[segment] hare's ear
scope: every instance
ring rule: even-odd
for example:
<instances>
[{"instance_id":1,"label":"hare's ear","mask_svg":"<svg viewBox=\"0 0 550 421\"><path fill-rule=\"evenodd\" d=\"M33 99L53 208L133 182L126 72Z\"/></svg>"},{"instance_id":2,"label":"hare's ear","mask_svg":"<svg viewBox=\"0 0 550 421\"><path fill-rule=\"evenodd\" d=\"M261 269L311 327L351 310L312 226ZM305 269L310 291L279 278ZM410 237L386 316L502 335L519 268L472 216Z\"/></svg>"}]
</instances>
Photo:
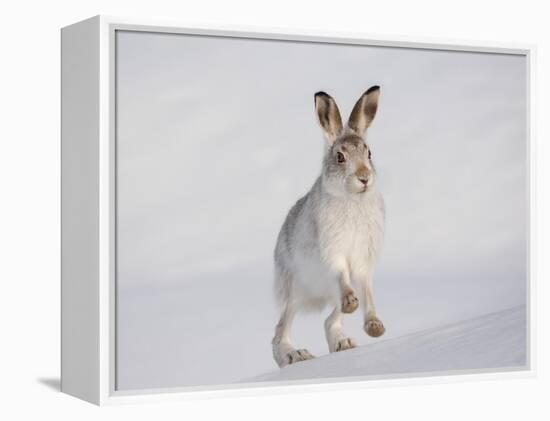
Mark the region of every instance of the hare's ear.
<instances>
[{"instance_id":1,"label":"hare's ear","mask_svg":"<svg viewBox=\"0 0 550 421\"><path fill-rule=\"evenodd\" d=\"M332 144L341 133L343 128L341 116L335 100L330 96L324 92L317 92L315 95L315 107L319 122L324 131L326 138Z\"/></svg>"},{"instance_id":2,"label":"hare's ear","mask_svg":"<svg viewBox=\"0 0 550 421\"><path fill-rule=\"evenodd\" d=\"M348 123L349 128L356 132L359 136L363 136L375 117L378 105L380 90L379 86L372 86L361 96L355 105L350 115Z\"/></svg>"}]
</instances>

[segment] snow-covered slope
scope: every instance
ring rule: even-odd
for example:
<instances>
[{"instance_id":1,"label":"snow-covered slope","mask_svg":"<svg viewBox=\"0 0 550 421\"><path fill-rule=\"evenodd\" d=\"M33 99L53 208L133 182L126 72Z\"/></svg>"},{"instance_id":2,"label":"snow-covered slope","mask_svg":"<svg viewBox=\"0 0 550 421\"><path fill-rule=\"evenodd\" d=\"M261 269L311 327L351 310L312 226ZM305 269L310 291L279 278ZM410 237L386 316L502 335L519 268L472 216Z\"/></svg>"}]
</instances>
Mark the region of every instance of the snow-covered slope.
<instances>
[{"instance_id":1,"label":"snow-covered slope","mask_svg":"<svg viewBox=\"0 0 550 421\"><path fill-rule=\"evenodd\" d=\"M521 306L457 323L427 330L401 337L381 341L347 351L321 356L315 359L299 363L255 377L252 381L265 381L360 376L457 370L512 367L526 366L526 308Z\"/></svg>"}]
</instances>

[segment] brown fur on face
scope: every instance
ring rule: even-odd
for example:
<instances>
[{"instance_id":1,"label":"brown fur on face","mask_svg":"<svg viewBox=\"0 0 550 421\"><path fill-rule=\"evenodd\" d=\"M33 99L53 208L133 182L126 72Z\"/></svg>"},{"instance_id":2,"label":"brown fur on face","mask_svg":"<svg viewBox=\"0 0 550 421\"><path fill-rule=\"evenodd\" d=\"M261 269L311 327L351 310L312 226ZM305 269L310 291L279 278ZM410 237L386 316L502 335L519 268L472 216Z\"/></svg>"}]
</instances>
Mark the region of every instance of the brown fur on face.
<instances>
[{"instance_id":1,"label":"brown fur on face","mask_svg":"<svg viewBox=\"0 0 550 421\"><path fill-rule=\"evenodd\" d=\"M353 133L348 133L336 139L329 149L326 156L325 172L330 178L343 180L346 191L350 193L362 193L366 191L368 187L362 184L361 180L369 180L367 185L371 185L375 174L374 167L369 159L369 148L361 137ZM345 162L338 162L338 153L344 154Z\"/></svg>"},{"instance_id":2,"label":"brown fur on face","mask_svg":"<svg viewBox=\"0 0 550 421\"><path fill-rule=\"evenodd\" d=\"M370 151L365 142L366 131L374 119L377 109L380 90L378 86L371 86L357 101L352 111L346 127L343 127L339 110L334 99L324 92L315 93L315 105L318 119L328 141L328 148L324 158L323 169L323 177L326 187L336 194L341 194L345 192L353 194L366 192L374 182L375 172L370 156Z\"/></svg>"},{"instance_id":3,"label":"brown fur on face","mask_svg":"<svg viewBox=\"0 0 550 421\"><path fill-rule=\"evenodd\" d=\"M358 178L368 178L368 177L370 174L370 172L366 166L361 164L357 169L355 173Z\"/></svg>"}]
</instances>

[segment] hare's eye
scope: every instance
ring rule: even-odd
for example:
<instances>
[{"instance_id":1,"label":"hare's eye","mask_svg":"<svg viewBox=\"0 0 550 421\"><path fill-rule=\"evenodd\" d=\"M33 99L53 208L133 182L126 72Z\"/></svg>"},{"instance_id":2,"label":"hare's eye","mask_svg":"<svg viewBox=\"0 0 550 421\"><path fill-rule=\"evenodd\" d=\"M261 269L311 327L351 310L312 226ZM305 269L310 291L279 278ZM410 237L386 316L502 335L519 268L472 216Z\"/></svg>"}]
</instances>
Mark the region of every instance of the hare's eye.
<instances>
[{"instance_id":1,"label":"hare's eye","mask_svg":"<svg viewBox=\"0 0 550 421\"><path fill-rule=\"evenodd\" d=\"M345 162L345 158L343 154L341 152L337 152L337 159L338 163L343 163Z\"/></svg>"},{"instance_id":2,"label":"hare's eye","mask_svg":"<svg viewBox=\"0 0 550 421\"><path fill-rule=\"evenodd\" d=\"M370 160L372 156L370 149L368 152L368 159Z\"/></svg>"}]
</instances>

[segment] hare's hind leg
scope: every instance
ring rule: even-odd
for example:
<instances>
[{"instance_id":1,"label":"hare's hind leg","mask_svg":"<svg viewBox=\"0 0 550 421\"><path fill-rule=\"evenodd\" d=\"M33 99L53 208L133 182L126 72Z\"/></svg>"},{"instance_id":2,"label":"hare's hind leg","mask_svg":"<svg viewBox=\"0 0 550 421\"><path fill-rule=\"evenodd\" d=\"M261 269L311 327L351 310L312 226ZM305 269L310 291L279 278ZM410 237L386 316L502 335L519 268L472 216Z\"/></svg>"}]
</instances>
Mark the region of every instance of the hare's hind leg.
<instances>
[{"instance_id":1,"label":"hare's hind leg","mask_svg":"<svg viewBox=\"0 0 550 421\"><path fill-rule=\"evenodd\" d=\"M305 349L295 349L292 344L290 338L291 325L293 321L296 311L292 306L287 303L283 311L279 322L276 327L275 335L272 341L273 351L273 356L280 368L290 364L315 358L310 352Z\"/></svg>"},{"instance_id":2,"label":"hare's hind leg","mask_svg":"<svg viewBox=\"0 0 550 421\"><path fill-rule=\"evenodd\" d=\"M347 337L342 331L342 324L343 314L340 308L336 307L326 320L325 323L325 332L330 352L338 352L357 347L356 342L351 338Z\"/></svg>"}]
</instances>

